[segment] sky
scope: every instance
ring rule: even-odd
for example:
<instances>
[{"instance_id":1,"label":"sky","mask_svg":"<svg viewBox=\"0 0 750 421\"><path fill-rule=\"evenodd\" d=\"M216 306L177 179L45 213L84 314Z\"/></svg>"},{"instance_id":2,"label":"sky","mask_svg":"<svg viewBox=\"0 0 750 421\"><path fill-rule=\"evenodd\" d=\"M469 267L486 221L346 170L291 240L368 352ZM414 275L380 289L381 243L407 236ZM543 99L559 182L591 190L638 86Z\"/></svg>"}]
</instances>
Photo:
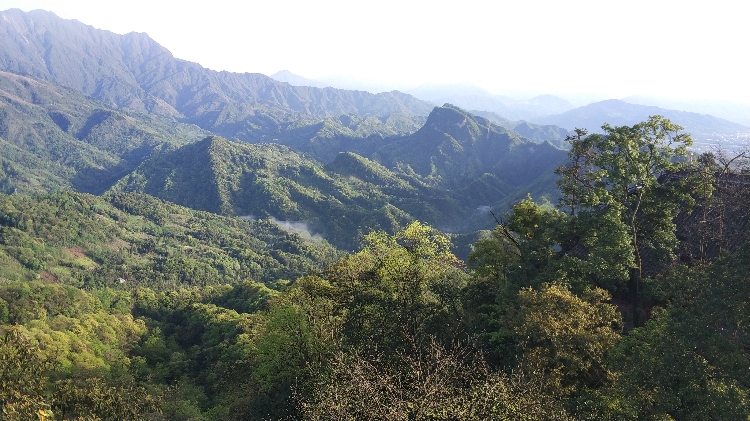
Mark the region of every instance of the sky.
<instances>
[{"instance_id":1,"label":"sky","mask_svg":"<svg viewBox=\"0 0 750 421\"><path fill-rule=\"evenodd\" d=\"M455 1L451 2L396 0L361 1L315 0L183 1L147 0L0 0L0 11L12 8L49 10L66 19L72 19L117 33L145 32L180 59L197 62L209 69L270 74L284 69L308 78L343 76L400 89L426 84L474 84L495 93L522 92L598 98L618 98L634 95L668 98L726 100L750 104L750 83L746 59L748 46L746 1L572 0Z\"/></svg>"}]
</instances>

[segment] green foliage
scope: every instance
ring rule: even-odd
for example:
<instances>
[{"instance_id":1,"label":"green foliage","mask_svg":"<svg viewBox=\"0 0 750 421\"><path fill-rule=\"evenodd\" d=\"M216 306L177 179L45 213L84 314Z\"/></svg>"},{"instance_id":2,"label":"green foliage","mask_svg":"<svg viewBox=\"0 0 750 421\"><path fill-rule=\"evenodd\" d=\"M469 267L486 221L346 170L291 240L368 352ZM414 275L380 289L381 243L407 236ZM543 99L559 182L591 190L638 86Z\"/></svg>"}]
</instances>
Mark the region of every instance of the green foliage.
<instances>
[{"instance_id":1,"label":"green foliage","mask_svg":"<svg viewBox=\"0 0 750 421\"><path fill-rule=\"evenodd\" d=\"M0 400L3 404L3 419L14 420L43 419L141 420L159 411L160 404L159 397L150 393L144 388L132 382L127 375L128 358L122 354L128 351L128 341L133 341L145 330L141 324L139 332L123 332L121 326L126 323L137 325L130 316L109 317L101 312L94 314L84 312L76 318L57 316L51 319L40 319L27 323L26 327L5 325L0 327L3 336L0 342ZM95 361L113 364L112 369L107 371L92 365ZM105 373L106 378L98 377Z\"/></svg>"},{"instance_id":2,"label":"green foliage","mask_svg":"<svg viewBox=\"0 0 750 421\"><path fill-rule=\"evenodd\" d=\"M523 355L520 362L521 366L533 367L548 372L550 393L559 396L580 393L588 388L599 388L612 382L613 376L606 364L606 358L609 351L619 340L622 327L621 316L613 305L605 303L611 298L606 291L599 289L590 290L579 298L560 286L550 285L539 290L525 289L520 291L518 311L511 317L510 323L519 337Z\"/></svg>"},{"instance_id":3,"label":"green foliage","mask_svg":"<svg viewBox=\"0 0 750 421\"><path fill-rule=\"evenodd\" d=\"M59 415L65 419L86 419L107 421L124 420L130 420L137 421L153 419L160 411L161 402L158 397L151 396L145 389L134 384L109 384L101 378L88 378L79 380L68 379L55 382L54 387L54 394L55 398L54 413Z\"/></svg>"},{"instance_id":4,"label":"green foliage","mask_svg":"<svg viewBox=\"0 0 750 421\"><path fill-rule=\"evenodd\" d=\"M41 415L51 417L50 402L46 394L47 382L45 376L50 367L50 363L38 354L20 327L0 328L0 405L2 405L2 420L32 420Z\"/></svg>"},{"instance_id":5,"label":"green foliage","mask_svg":"<svg viewBox=\"0 0 750 421\"><path fill-rule=\"evenodd\" d=\"M332 260L338 253L325 243L305 239L283 231L270 221L245 221L190 210L143 195L113 194L106 199L71 193L55 193L34 197L0 195L0 259L7 262L0 267L0 276L9 279L43 279L91 289L104 286L144 284L159 288L180 284L209 285L240 282L249 279L265 282L280 279L293 279Z\"/></svg>"},{"instance_id":6,"label":"green foliage","mask_svg":"<svg viewBox=\"0 0 750 421\"><path fill-rule=\"evenodd\" d=\"M564 196L561 205L574 215L578 212L598 214L614 212L620 219L619 225L627 226L629 231L623 234L627 236L635 259L633 265L638 271L642 271L642 253L648 251L654 253L657 258L668 259L674 257L673 253L678 244L673 220L682 208L690 208L693 201L685 182L666 180L660 183L660 177L680 171L685 165L678 159L686 156L686 148L693 144L689 134L681 132L682 128L659 116L654 116L647 121L630 127L624 126L613 127L605 124L602 128L605 134L594 134L587 136L585 131L579 130L577 136L570 139L572 147L569 153L569 164L561 167L557 171L561 176L558 184Z\"/></svg>"},{"instance_id":7,"label":"green foliage","mask_svg":"<svg viewBox=\"0 0 750 421\"><path fill-rule=\"evenodd\" d=\"M680 268L667 276L659 285L664 293L667 288L672 301L667 308L657 310L645 326L634 330L616 347L612 366L619 374L613 387L605 391L601 411L606 417L615 416L624 419L666 418L691 420L708 419L744 419L750 411L750 382L747 331L750 322L747 309L750 304L750 298L747 293L747 275L750 253L746 244L735 256L726 256L708 267L694 269Z\"/></svg>"},{"instance_id":8,"label":"green foliage","mask_svg":"<svg viewBox=\"0 0 750 421\"><path fill-rule=\"evenodd\" d=\"M406 339L428 333L450 337L458 326L460 306L460 291L467 278L461 267L460 263L450 251L450 244L447 238L432 228L415 222L393 236L378 232L366 235L366 244L362 252L343 258L325 272L326 277L345 300L342 304L347 307L342 334L355 346L370 346L374 344L381 348L394 350L404 346Z\"/></svg>"}]
</instances>

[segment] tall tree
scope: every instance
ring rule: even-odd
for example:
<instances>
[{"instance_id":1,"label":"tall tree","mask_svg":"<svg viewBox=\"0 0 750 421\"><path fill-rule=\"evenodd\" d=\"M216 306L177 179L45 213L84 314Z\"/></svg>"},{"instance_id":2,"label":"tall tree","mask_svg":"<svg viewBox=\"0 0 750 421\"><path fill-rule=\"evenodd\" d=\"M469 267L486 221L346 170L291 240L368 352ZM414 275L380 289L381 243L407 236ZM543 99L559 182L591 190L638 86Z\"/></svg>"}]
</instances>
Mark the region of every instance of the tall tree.
<instances>
[{"instance_id":1,"label":"tall tree","mask_svg":"<svg viewBox=\"0 0 750 421\"><path fill-rule=\"evenodd\" d=\"M619 257L629 263L630 293L635 301L639 295L644 267L644 255L649 252L656 260L673 258L674 251L678 245L673 219L680 211L693 205L694 201L690 193L690 179L682 176L681 171L686 168L686 148L692 144L692 139L681 127L660 116L652 116L647 121L631 126L602 126L603 133L586 135L582 132L569 139L572 146L567 164L560 167L556 173L561 176L558 184L564 196L560 205L571 213L590 218L600 231L619 232L625 237L615 241L625 240L629 245L629 255Z\"/></svg>"}]
</instances>

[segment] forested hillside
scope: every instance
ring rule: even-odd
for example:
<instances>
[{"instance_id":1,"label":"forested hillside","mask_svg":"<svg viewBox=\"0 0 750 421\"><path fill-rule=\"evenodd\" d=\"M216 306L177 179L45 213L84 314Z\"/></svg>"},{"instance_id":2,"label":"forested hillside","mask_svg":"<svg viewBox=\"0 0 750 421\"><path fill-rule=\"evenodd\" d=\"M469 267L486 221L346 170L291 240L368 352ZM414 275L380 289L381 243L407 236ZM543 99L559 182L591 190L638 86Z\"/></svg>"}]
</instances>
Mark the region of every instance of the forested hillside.
<instances>
[{"instance_id":1,"label":"forested hillside","mask_svg":"<svg viewBox=\"0 0 750 421\"><path fill-rule=\"evenodd\" d=\"M336 246L346 250L356 250L363 234L380 229L392 234L409 221L420 220L449 232L464 233L491 227L495 220L485 211L491 207L506 210L511 202L528 194L555 196L553 171L563 158L564 152L548 143L537 144L450 105L433 110L422 129L409 136L396 136L382 140L369 159L352 152L340 152L336 159L326 166L282 146L265 144L253 145L233 143L217 137L211 137L146 161L113 187L113 191L133 191L145 193L192 208L228 215L270 218L306 224L311 232L319 234ZM363 151L364 147L350 144L351 149ZM373 149L373 142L359 142Z\"/></svg>"},{"instance_id":2,"label":"forested hillside","mask_svg":"<svg viewBox=\"0 0 750 421\"><path fill-rule=\"evenodd\" d=\"M748 245L731 230L747 224L749 210L732 195L748 186L737 166L745 161L706 154L693 162L681 160L691 139L666 119L656 117L634 126L604 126L605 135L576 132L566 162L556 170L562 199L558 208L523 199L475 244L465 264L455 257L445 234L416 221L391 234L379 230L365 235L361 250L344 256L317 239L285 234L269 220L248 221L187 209L143 195L111 192L100 198L74 193L0 196L0 321L0 365L5 418L210 420L295 419L414 419L418 420L553 419L744 419L750 414L747 293ZM354 154L343 154L331 167L370 182L408 188L406 181ZM238 146L211 137L187 147L229 150ZM710 228L688 237L690 218L728 229Z\"/></svg>"},{"instance_id":3,"label":"forested hillside","mask_svg":"<svg viewBox=\"0 0 750 421\"><path fill-rule=\"evenodd\" d=\"M86 192L101 193L138 164L149 157L199 139L209 134L196 126L120 109L113 109L76 91L43 81L6 72L0 72L0 162L2 166L0 173L0 185L5 193L15 190L20 192L56 189L73 189Z\"/></svg>"}]
</instances>

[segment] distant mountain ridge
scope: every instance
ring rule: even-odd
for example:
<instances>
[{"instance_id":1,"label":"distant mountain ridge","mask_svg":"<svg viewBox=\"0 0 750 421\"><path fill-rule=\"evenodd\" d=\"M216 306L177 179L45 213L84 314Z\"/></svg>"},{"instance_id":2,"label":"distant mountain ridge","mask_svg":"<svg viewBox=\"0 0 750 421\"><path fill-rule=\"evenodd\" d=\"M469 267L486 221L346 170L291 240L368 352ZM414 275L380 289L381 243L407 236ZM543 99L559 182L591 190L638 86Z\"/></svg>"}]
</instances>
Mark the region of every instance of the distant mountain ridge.
<instances>
[{"instance_id":1,"label":"distant mountain ridge","mask_svg":"<svg viewBox=\"0 0 750 421\"><path fill-rule=\"evenodd\" d=\"M16 9L0 12L0 70L38 77L73 88L113 106L182 118L208 129L224 113L225 120L227 111L237 114L234 121L240 121L248 106L258 108L279 108L304 114L328 116L352 113L362 115L385 116L396 113L411 115L428 115L431 105L406 94L395 92L376 94L327 88L299 87L276 81L262 74L218 72L204 68L198 64L174 58L169 51L143 33L120 35L83 24L77 21L61 19L52 13L38 10L26 13Z\"/></svg>"},{"instance_id":2,"label":"distant mountain ridge","mask_svg":"<svg viewBox=\"0 0 750 421\"><path fill-rule=\"evenodd\" d=\"M504 96L492 94L481 88L470 85L424 85L405 91L419 98L439 104L450 103L465 109L478 110L492 112L511 120L527 120L548 115L561 113L574 108L572 104L565 100L552 95L541 95L525 100L518 100Z\"/></svg>"},{"instance_id":3,"label":"distant mountain ridge","mask_svg":"<svg viewBox=\"0 0 750 421\"><path fill-rule=\"evenodd\" d=\"M413 88L403 89L403 91L416 97L437 105L450 103L465 109L491 112L510 120L526 120L537 117L560 113L575 108L572 104L566 100L552 95L539 95L529 99L519 100L506 96L493 94L477 86L465 84L439 85L435 84L424 84ZM318 80L309 79L285 70L270 76L274 79L296 86L315 86L319 87L338 86L326 79ZM369 90L373 87L370 83L353 81L342 86L348 89Z\"/></svg>"},{"instance_id":4,"label":"distant mountain ridge","mask_svg":"<svg viewBox=\"0 0 750 421\"><path fill-rule=\"evenodd\" d=\"M666 109L694 112L701 114L707 114L739 124L750 127L750 104L746 103L744 104L730 101L720 100L701 100L671 99L659 98L644 96L631 96L619 99L629 103L650 106L655 106Z\"/></svg>"},{"instance_id":5,"label":"distant mountain ridge","mask_svg":"<svg viewBox=\"0 0 750 421\"><path fill-rule=\"evenodd\" d=\"M627 125L631 126L645 120L651 115L661 115L669 119L673 122L684 127L686 132L696 135L716 133L731 134L750 131L748 127L709 115L681 111L669 110L653 106L647 106L631 104L621 100L612 99L598 102L574 109L561 114L549 116L532 120L536 123L556 125L571 130L575 128L584 128L597 133L605 122L611 125Z\"/></svg>"},{"instance_id":6,"label":"distant mountain ridge","mask_svg":"<svg viewBox=\"0 0 750 421\"><path fill-rule=\"evenodd\" d=\"M306 86L322 88L333 87L323 82L310 79L297 75L287 70L283 70L269 76L273 79L282 82L286 82L293 86Z\"/></svg>"}]
</instances>

